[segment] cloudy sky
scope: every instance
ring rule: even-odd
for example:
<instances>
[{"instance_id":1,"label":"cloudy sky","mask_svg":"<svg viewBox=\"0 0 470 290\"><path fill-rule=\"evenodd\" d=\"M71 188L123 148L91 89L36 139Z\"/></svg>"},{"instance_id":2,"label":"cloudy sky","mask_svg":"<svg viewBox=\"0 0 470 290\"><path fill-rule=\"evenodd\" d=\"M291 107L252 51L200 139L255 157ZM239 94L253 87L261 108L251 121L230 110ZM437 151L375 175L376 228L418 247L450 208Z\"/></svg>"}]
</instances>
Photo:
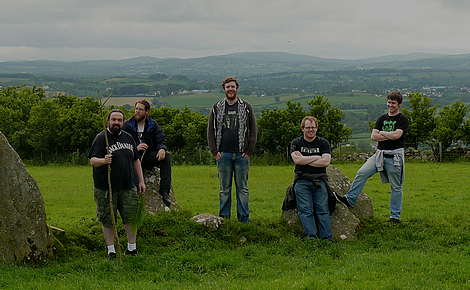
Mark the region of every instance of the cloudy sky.
<instances>
[{"instance_id":1,"label":"cloudy sky","mask_svg":"<svg viewBox=\"0 0 470 290\"><path fill-rule=\"evenodd\" d=\"M326 58L352 59L417 52L452 54L470 53L470 1L466 0L236 0L132 0L2 0L0 12L0 61L45 59L68 61L110 59L123 59L140 56L189 58L243 52L283 52L308 55Z\"/></svg>"}]
</instances>

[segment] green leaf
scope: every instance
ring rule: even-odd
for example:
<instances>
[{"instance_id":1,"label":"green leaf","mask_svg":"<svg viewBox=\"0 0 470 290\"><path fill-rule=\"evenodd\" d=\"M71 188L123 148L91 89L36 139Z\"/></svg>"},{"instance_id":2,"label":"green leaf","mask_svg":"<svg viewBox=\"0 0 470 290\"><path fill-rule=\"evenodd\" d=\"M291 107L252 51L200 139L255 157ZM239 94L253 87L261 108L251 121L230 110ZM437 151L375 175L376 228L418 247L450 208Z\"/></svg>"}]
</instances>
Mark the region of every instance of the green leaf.
<instances>
[{"instance_id":1,"label":"green leaf","mask_svg":"<svg viewBox=\"0 0 470 290\"><path fill-rule=\"evenodd\" d=\"M142 225L143 217L145 210L145 195L141 194L139 194L134 197L139 200L134 205L131 210L131 215L129 218L129 224L131 228L133 236L136 233L138 228Z\"/></svg>"}]
</instances>

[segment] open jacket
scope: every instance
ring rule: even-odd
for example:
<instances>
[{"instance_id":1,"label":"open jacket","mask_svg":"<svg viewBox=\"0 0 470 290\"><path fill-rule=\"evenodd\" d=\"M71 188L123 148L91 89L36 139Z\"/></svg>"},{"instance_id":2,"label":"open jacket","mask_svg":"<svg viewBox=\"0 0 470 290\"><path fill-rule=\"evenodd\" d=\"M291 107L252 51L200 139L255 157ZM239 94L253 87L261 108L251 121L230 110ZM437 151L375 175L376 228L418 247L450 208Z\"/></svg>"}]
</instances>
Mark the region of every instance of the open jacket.
<instances>
[{"instance_id":1,"label":"open jacket","mask_svg":"<svg viewBox=\"0 0 470 290\"><path fill-rule=\"evenodd\" d=\"M238 109L239 127L238 132L239 148L239 152L247 155L251 157L253 153L257 139L257 128L255 116L251 104L239 98L238 99ZM209 117L207 133L208 144L211 152L214 156L218 153L222 138L222 126L224 118L226 101L225 98L214 104L210 113Z\"/></svg>"},{"instance_id":2,"label":"open jacket","mask_svg":"<svg viewBox=\"0 0 470 290\"><path fill-rule=\"evenodd\" d=\"M167 150L167 143L166 138L162 130L156 122L147 115L143 136L143 142L148 145L147 151L151 152L156 151L163 149ZM137 123L134 116L133 116L124 122L123 130L129 133L134 139L137 145L140 144L137 133Z\"/></svg>"}]
</instances>

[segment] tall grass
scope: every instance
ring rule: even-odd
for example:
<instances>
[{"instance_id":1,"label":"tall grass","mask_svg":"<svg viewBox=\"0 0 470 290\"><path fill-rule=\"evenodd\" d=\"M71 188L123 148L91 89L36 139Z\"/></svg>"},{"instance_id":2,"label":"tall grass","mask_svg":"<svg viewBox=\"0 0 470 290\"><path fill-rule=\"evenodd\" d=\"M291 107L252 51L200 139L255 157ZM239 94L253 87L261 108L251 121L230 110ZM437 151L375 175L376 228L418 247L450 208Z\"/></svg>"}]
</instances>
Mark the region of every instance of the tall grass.
<instances>
[{"instance_id":1,"label":"tall grass","mask_svg":"<svg viewBox=\"0 0 470 290\"><path fill-rule=\"evenodd\" d=\"M470 240L468 163L437 164L433 163L407 163L402 224L394 225L386 223L389 212L389 186L381 184L378 175L371 178L363 190L373 198L375 218L363 221L363 227L358 241L329 244L307 240L291 232L286 224L280 218L285 189L293 178L293 166L251 166L249 186L252 223L247 225L231 220L220 231L210 232L187 219L195 213L218 213L218 180L215 166L174 166L173 184L177 200L184 210L145 216L144 225L138 233L139 257L123 257L123 264L106 260L104 243L99 223L94 220L94 202L92 196L91 167L68 166L29 167L31 174L37 179L45 200L49 224L62 226L68 234L56 237L63 245L54 260L35 265L0 266L0 289L215 289L219 288L230 289L470 289ZM335 164L344 173L352 179L361 163ZM119 234L125 239L124 229L119 225Z\"/></svg>"}]
</instances>

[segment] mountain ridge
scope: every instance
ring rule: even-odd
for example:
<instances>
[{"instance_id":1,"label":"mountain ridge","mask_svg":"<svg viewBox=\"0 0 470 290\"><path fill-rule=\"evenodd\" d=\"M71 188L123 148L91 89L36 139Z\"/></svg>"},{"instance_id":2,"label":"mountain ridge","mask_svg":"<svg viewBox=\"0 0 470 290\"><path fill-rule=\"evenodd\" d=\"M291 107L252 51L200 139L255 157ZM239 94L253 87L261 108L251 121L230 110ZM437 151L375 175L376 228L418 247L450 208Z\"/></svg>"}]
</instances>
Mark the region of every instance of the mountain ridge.
<instances>
[{"instance_id":1,"label":"mountain ridge","mask_svg":"<svg viewBox=\"0 0 470 290\"><path fill-rule=\"evenodd\" d=\"M218 79L222 76L233 75L240 77L251 77L283 72L297 72L321 70L329 71L336 70L352 70L368 68L415 69L446 69L465 70L470 69L470 54L449 55L415 52L415 53L392 55L351 60L323 58L313 56L280 52L241 52L236 53L195 58L159 58L147 56L142 56L119 60L92 60L69 62L49 60L23 61L14 61L0 62L0 74L10 73L27 73L44 76L77 77L110 77L120 75L144 77L158 73L164 73L168 75L185 75L191 78L202 79Z\"/></svg>"}]
</instances>

